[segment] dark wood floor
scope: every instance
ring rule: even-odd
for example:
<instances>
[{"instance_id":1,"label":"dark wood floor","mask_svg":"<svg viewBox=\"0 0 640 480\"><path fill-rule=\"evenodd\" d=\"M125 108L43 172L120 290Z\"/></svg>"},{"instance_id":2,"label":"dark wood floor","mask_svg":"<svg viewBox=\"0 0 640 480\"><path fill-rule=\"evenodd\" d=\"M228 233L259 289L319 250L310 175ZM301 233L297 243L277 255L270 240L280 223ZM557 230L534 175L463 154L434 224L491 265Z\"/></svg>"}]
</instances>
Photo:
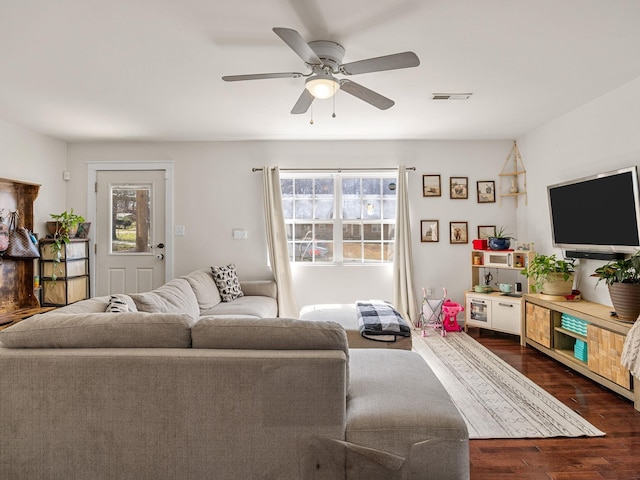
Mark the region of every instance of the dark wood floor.
<instances>
[{"instance_id":1,"label":"dark wood floor","mask_svg":"<svg viewBox=\"0 0 640 480\"><path fill-rule=\"evenodd\" d=\"M471 328L468 333L508 363L581 415L595 426L606 433L605 437L499 440L470 440L471 480L492 479L599 480L608 479L640 480L640 412L634 410L632 402L604 388L530 347L520 347L517 337Z\"/></svg>"}]
</instances>

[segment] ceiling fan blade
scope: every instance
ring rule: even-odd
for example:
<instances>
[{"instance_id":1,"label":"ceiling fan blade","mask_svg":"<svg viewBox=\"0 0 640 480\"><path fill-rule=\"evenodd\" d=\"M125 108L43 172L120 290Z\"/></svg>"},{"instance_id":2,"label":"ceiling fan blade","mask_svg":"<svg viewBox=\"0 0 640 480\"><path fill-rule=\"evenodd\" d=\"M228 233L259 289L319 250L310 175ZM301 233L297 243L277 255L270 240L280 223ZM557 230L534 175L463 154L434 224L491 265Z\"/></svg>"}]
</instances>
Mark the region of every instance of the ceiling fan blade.
<instances>
[{"instance_id":1,"label":"ceiling fan blade","mask_svg":"<svg viewBox=\"0 0 640 480\"><path fill-rule=\"evenodd\" d=\"M393 106L395 102L357 83L347 80L340 80L340 89L382 110L385 110Z\"/></svg>"},{"instance_id":2,"label":"ceiling fan blade","mask_svg":"<svg viewBox=\"0 0 640 480\"><path fill-rule=\"evenodd\" d=\"M405 52L401 53L378 57L344 64L340 66L340 71L344 74L353 75L381 71L415 67L420 64L419 57L413 52Z\"/></svg>"},{"instance_id":3,"label":"ceiling fan blade","mask_svg":"<svg viewBox=\"0 0 640 480\"><path fill-rule=\"evenodd\" d=\"M315 97L305 88L291 111L292 114L302 114L306 112L309 108L314 100Z\"/></svg>"},{"instance_id":4,"label":"ceiling fan blade","mask_svg":"<svg viewBox=\"0 0 640 480\"><path fill-rule=\"evenodd\" d=\"M253 80L263 79L284 78L299 78L304 76L304 74L296 72L283 72L281 73L274 73L252 74L239 75L223 76L222 79L228 82L236 81Z\"/></svg>"},{"instance_id":5,"label":"ceiling fan blade","mask_svg":"<svg viewBox=\"0 0 640 480\"><path fill-rule=\"evenodd\" d=\"M279 27L274 27L273 30L305 63L312 65L322 65L322 61L320 59L303 38L297 31L292 29Z\"/></svg>"}]
</instances>

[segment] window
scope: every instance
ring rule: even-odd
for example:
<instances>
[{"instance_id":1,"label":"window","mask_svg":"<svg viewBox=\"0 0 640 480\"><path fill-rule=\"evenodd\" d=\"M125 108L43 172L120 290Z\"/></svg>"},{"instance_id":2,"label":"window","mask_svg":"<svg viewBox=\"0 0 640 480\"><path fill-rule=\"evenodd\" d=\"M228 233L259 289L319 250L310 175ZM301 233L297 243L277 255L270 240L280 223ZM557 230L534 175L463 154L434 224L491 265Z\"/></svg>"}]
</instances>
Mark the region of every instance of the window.
<instances>
[{"instance_id":1,"label":"window","mask_svg":"<svg viewBox=\"0 0 640 480\"><path fill-rule=\"evenodd\" d=\"M291 262L336 263L383 263L392 261L395 230L396 190L396 177L387 175L308 174L304 175L282 175L281 187L289 253Z\"/></svg>"},{"instance_id":2,"label":"window","mask_svg":"<svg viewBox=\"0 0 640 480\"><path fill-rule=\"evenodd\" d=\"M152 190L150 185L129 185L120 184L111 186L111 195L112 217L110 253L151 253L151 242L150 238L151 226L151 202Z\"/></svg>"}]
</instances>

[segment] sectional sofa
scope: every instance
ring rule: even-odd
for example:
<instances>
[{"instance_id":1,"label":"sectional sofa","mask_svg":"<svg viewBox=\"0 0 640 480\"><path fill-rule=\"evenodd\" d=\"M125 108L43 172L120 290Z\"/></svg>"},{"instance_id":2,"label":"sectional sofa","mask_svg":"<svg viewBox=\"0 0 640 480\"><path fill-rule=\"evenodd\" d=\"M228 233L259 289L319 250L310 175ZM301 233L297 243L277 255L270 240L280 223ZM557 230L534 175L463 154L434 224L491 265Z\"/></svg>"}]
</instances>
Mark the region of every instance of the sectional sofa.
<instances>
[{"instance_id":1,"label":"sectional sofa","mask_svg":"<svg viewBox=\"0 0 640 480\"><path fill-rule=\"evenodd\" d=\"M244 296L229 302L216 302L218 291L209 272L199 271L171 281L153 292L119 297L118 302L138 311L106 312L113 300L109 297L86 300L43 315L34 316L0 332L0 478L14 479L171 480L238 479L463 479L469 476L468 435L464 420L427 364L414 352L378 349L349 349L344 328L333 322L275 318L275 286L269 282L241 283Z\"/></svg>"}]
</instances>

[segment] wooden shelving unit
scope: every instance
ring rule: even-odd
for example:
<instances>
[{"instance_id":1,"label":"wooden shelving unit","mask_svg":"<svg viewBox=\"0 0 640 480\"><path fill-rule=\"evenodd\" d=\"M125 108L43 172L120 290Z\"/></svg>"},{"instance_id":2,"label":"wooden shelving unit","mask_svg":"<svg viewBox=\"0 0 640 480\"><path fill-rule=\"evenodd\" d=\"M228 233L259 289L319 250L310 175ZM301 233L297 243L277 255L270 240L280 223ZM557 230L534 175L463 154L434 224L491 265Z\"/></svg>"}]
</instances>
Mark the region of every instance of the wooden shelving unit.
<instances>
[{"instance_id":1,"label":"wooden shelving unit","mask_svg":"<svg viewBox=\"0 0 640 480\"><path fill-rule=\"evenodd\" d=\"M68 244L63 244L60 259L54 262L56 256L52 248L54 241L50 239L41 240L40 245L41 258L40 263L40 276L42 288L42 306L64 306L90 297L89 278L89 239L83 239L71 238ZM55 273L56 279L52 278Z\"/></svg>"},{"instance_id":2,"label":"wooden shelving unit","mask_svg":"<svg viewBox=\"0 0 640 480\"><path fill-rule=\"evenodd\" d=\"M533 347L587 377L624 397L633 401L635 409L640 411L640 389L635 384L639 380L632 377L629 371L621 365L621 353L625 338L633 324L615 319L610 314L611 307L586 301L562 302L547 300L544 295L536 294L525 295L525 323L526 345ZM586 323L587 335L563 327L562 319L563 313ZM577 339L587 344L587 361L575 357L574 349Z\"/></svg>"},{"instance_id":3,"label":"wooden shelving unit","mask_svg":"<svg viewBox=\"0 0 640 480\"><path fill-rule=\"evenodd\" d=\"M3 256L0 265L0 329L6 328L19 321L32 315L46 311L51 308L41 308L34 286L34 259L8 258ZM19 211L22 225L32 231L34 218L33 206L41 185L20 181L0 178L0 207L8 211Z\"/></svg>"},{"instance_id":4,"label":"wooden shelving unit","mask_svg":"<svg viewBox=\"0 0 640 480\"><path fill-rule=\"evenodd\" d=\"M527 206L527 194L526 169L523 162L515 140L513 146L505 160L503 167L499 175L499 185L498 189L500 198L507 197L513 197L518 207L518 198L523 196L525 204ZM504 179L509 180L508 185L504 186L502 180ZM512 190L515 184L515 191Z\"/></svg>"}]
</instances>

